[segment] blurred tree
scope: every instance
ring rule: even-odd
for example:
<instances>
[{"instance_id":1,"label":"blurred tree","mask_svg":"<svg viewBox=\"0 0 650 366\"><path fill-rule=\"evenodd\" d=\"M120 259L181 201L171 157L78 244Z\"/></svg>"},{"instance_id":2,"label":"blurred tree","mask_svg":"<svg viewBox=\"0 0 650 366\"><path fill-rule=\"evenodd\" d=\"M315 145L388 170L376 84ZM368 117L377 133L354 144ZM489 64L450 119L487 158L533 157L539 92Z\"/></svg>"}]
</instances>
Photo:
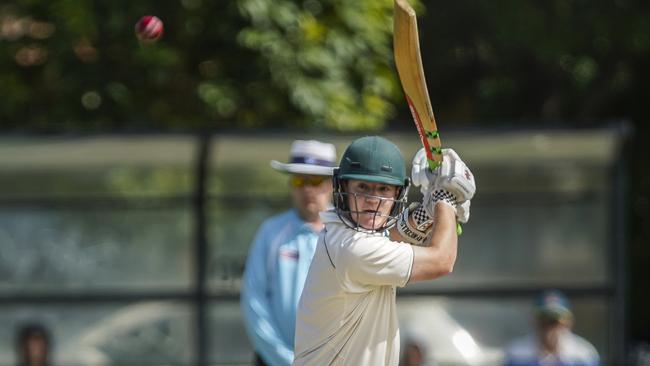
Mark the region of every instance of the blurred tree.
<instances>
[{"instance_id":1,"label":"blurred tree","mask_svg":"<svg viewBox=\"0 0 650 366\"><path fill-rule=\"evenodd\" d=\"M648 90L645 65L650 55L650 25L648 21L650 2L627 0L601 2L564 0L542 1L526 1L508 0L500 2L461 0L454 2L429 6L427 15L421 21L425 68L430 84L430 91L438 117L460 121L512 121L516 120L555 121L574 121L577 125L610 119L631 118L640 113L639 96L648 96Z\"/></svg>"},{"instance_id":2,"label":"blurred tree","mask_svg":"<svg viewBox=\"0 0 650 366\"><path fill-rule=\"evenodd\" d=\"M391 41L392 1L282 0L247 0L209 2L201 0L116 2L56 0L9 0L0 4L0 120L3 130L192 129L199 127L318 127L339 130L380 128L395 116L395 105L399 106L400 121L409 117L392 64ZM647 21L649 4L640 0L621 0L606 2L555 0L546 2L509 0L498 2L462 0L430 6L427 13L419 6L422 47L431 96L438 119L459 121L570 120L581 122L617 118L644 117L643 102L648 93L646 65L650 54L650 25ZM156 14L166 22L163 40L152 44L139 44L133 34L133 25L142 14Z\"/></svg>"},{"instance_id":3,"label":"blurred tree","mask_svg":"<svg viewBox=\"0 0 650 366\"><path fill-rule=\"evenodd\" d=\"M359 129L375 129L383 126L384 121L393 114L393 107L388 98L397 96L399 88L392 70L392 0L343 1L243 0L238 3L246 17L252 22L238 36L243 45L260 53L264 62L263 68L269 72L273 81L271 93L284 90L293 106L306 118L309 124L342 130ZM262 105L262 114L266 109L278 107Z\"/></svg>"},{"instance_id":4,"label":"blurred tree","mask_svg":"<svg viewBox=\"0 0 650 366\"><path fill-rule=\"evenodd\" d=\"M189 129L207 127L298 127L314 126L341 130L381 128L394 113L393 103L399 98L400 88L392 69L392 0L362 0L351 2L328 0L248 0L208 2L202 0L118 2L16 0L3 2L0 9L0 118L3 130L31 130L44 131L127 129ZM140 15L155 14L165 22L164 38L157 43L140 44L134 36L134 25Z\"/></svg>"}]
</instances>

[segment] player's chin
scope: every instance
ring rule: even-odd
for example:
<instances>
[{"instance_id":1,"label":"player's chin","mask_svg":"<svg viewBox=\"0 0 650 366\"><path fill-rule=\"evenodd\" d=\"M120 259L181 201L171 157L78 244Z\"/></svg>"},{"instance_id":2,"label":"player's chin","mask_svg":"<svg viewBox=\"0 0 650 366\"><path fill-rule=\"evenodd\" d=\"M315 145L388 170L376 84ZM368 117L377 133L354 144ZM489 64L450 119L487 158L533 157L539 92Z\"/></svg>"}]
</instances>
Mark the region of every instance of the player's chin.
<instances>
[{"instance_id":1,"label":"player's chin","mask_svg":"<svg viewBox=\"0 0 650 366\"><path fill-rule=\"evenodd\" d=\"M374 212L370 213L363 213L359 214L357 223L363 228L369 230L376 230L380 228L384 225L386 218L378 215Z\"/></svg>"}]
</instances>

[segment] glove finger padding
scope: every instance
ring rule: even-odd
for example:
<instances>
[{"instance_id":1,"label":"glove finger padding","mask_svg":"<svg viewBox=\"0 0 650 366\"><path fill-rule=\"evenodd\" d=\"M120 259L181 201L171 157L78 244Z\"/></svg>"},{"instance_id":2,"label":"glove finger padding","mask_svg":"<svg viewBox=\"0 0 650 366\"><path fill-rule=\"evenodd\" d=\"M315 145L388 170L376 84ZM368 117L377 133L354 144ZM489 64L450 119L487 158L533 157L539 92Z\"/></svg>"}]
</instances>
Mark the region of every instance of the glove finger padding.
<instances>
[{"instance_id":1,"label":"glove finger padding","mask_svg":"<svg viewBox=\"0 0 650 366\"><path fill-rule=\"evenodd\" d=\"M473 174L466 165L459 157L453 149L443 149L443 162L439 168L431 191L440 190L444 190L449 192L454 195L457 203L461 203L471 199L474 195L476 188Z\"/></svg>"},{"instance_id":2,"label":"glove finger padding","mask_svg":"<svg viewBox=\"0 0 650 366\"><path fill-rule=\"evenodd\" d=\"M417 187L421 187L422 193L434 182L437 176L437 171L432 171L428 169L428 161L425 149L421 148L415 155L412 161L412 165L411 176L413 185Z\"/></svg>"},{"instance_id":3,"label":"glove finger padding","mask_svg":"<svg viewBox=\"0 0 650 366\"><path fill-rule=\"evenodd\" d=\"M456 214L458 222L463 223L463 224L468 222L470 214L470 205L471 201L467 200L461 204L458 204L456 208Z\"/></svg>"}]
</instances>

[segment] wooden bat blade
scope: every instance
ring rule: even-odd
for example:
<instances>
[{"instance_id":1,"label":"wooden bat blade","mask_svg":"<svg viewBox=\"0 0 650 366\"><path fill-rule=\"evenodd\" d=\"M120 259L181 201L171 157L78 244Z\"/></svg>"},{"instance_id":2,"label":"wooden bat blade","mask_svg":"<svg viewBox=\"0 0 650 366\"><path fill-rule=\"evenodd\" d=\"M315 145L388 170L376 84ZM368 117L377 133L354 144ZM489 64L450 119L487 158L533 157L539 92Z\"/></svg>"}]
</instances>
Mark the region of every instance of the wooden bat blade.
<instances>
[{"instance_id":1,"label":"wooden bat blade","mask_svg":"<svg viewBox=\"0 0 650 366\"><path fill-rule=\"evenodd\" d=\"M431 105L422 64L419 42L416 13L407 0L394 0L394 55L396 66L403 89L422 142L427 154L429 168L433 169L442 163L441 143L433 112Z\"/></svg>"}]
</instances>

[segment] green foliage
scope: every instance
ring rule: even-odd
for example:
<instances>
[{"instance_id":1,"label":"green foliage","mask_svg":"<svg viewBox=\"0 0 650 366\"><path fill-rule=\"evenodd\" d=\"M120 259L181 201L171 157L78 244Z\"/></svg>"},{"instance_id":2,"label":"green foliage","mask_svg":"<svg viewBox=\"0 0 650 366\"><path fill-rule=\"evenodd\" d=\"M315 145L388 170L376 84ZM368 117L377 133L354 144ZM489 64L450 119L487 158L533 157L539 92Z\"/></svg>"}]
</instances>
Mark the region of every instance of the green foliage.
<instances>
[{"instance_id":1,"label":"green foliage","mask_svg":"<svg viewBox=\"0 0 650 366\"><path fill-rule=\"evenodd\" d=\"M393 103L401 101L399 84L392 68L392 0L347 2L328 0L241 0L233 2L210 2L199 0L168 1L102 2L63 0L13 0L0 5L0 84L0 120L3 130L32 130L40 131L140 129L191 129L203 127L318 127L345 130L381 128L394 113ZM134 23L144 14L158 15L166 25L162 41L146 44L139 43L134 36Z\"/></svg>"},{"instance_id":2,"label":"green foliage","mask_svg":"<svg viewBox=\"0 0 650 366\"><path fill-rule=\"evenodd\" d=\"M269 71L276 85L287 90L291 101L302 113L311 124L342 130L363 128L372 130L383 126L383 122L394 112L389 97L397 95L395 77L391 68L392 60L391 36L393 0L344 2L340 1L306 1L302 3L289 0L268 2L261 0L243 0L238 3L243 13L253 23L241 32L239 38L244 45L261 53L268 64Z\"/></svg>"},{"instance_id":3,"label":"green foliage","mask_svg":"<svg viewBox=\"0 0 650 366\"><path fill-rule=\"evenodd\" d=\"M293 127L344 130L381 128L399 112L399 120L410 119L392 64L392 0L241 0L217 3L201 0L116 2L96 2L85 0L10 0L0 4L0 122L2 130L71 131L162 129ZM589 120L627 117L644 118L644 96L648 96L647 67L650 43L647 1L633 0L598 2L580 0L522 1L509 0L500 2L459 0L455 2L431 3L425 13L421 2L412 1L418 10L423 57L433 106L439 121L514 120ZM133 35L134 23L143 14L155 14L165 21L165 35L160 42L141 45Z\"/></svg>"},{"instance_id":4,"label":"green foliage","mask_svg":"<svg viewBox=\"0 0 650 366\"><path fill-rule=\"evenodd\" d=\"M626 118L642 119L646 112L632 101L648 94L646 69L639 66L647 61L650 49L649 2L631 0L603 2L576 0L529 1L506 0L498 2L461 0L455 2L429 5L426 19L422 17L421 28L425 66L434 108L440 120L482 121L497 120L572 121L576 123L588 123L598 120Z\"/></svg>"}]
</instances>

